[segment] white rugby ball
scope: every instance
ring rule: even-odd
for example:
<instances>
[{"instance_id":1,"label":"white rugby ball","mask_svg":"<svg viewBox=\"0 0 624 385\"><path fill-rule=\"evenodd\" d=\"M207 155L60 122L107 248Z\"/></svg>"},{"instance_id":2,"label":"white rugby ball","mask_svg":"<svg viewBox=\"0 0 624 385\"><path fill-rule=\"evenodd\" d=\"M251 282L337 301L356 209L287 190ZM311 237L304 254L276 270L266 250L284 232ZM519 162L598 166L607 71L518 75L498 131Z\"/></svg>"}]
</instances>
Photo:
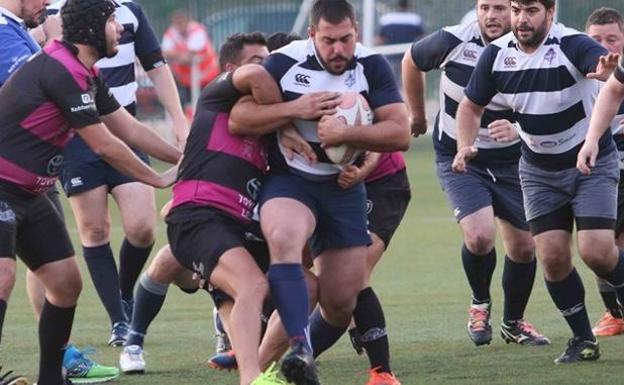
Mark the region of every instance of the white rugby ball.
<instances>
[{"instance_id":1,"label":"white rugby ball","mask_svg":"<svg viewBox=\"0 0 624 385\"><path fill-rule=\"evenodd\" d=\"M342 96L341 104L336 108L337 110L334 116L344 121L348 127L372 124L374 115L366 99L359 92L344 92ZM336 146L330 146L325 148L325 152L327 156L334 164L345 165L353 163L364 151L345 144Z\"/></svg>"}]
</instances>

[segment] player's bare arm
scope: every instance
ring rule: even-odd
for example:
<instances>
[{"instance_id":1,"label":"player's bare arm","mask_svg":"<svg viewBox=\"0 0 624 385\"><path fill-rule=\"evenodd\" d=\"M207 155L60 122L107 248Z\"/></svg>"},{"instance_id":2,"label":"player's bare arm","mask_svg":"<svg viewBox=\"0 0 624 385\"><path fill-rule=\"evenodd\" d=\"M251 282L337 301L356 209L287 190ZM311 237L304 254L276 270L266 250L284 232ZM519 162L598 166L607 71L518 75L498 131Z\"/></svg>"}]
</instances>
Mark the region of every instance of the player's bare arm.
<instances>
[{"instance_id":1,"label":"player's bare arm","mask_svg":"<svg viewBox=\"0 0 624 385\"><path fill-rule=\"evenodd\" d=\"M289 102L283 102L281 94L273 78L261 65L247 65L236 70L233 78L234 84L239 91L246 93L251 93L252 97L241 98L231 111L229 124L231 133L241 135L263 135L274 131L287 124L293 119L315 120L323 115L335 113L335 108L340 102L339 93L333 92L320 92L307 94Z\"/></svg>"},{"instance_id":2,"label":"player's bare arm","mask_svg":"<svg viewBox=\"0 0 624 385\"><path fill-rule=\"evenodd\" d=\"M158 188L168 187L174 183L177 172L177 167L173 167L161 174L159 174L137 157L125 143L110 132L103 123L99 123L83 127L77 131L80 136L95 153L99 155L121 172L142 182Z\"/></svg>"},{"instance_id":3,"label":"player's bare arm","mask_svg":"<svg viewBox=\"0 0 624 385\"><path fill-rule=\"evenodd\" d=\"M425 100L425 89L426 83L425 78L425 74L414 62L411 55L411 51L407 49L402 61L402 80L405 96L410 114L410 127L412 136L416 137L426 133L428 124L426 119Z\"/></svg>"},{"instance_id":4,"label":"player's bare arm","mask_svg":"<svg viewBox=\"0 0 624 385\"><path fill-rule=\"evenodd\" d=\"M624 99L624 84L620 82L612 75L604 85L599 94L594 107L585 141L578 154L577 159L577 169L585 175L589 175L593 166L594 168L599 149L599 141L603 134L608 129Z\"/></svg>"},{"instance_id":5,"label":"player's bare arm","mask_svg":"<svg viewBox=\"0 0 624 385\"><path fill-rule=\"evenodd\" d=\"M141 149L153 157L171 164L177 163L181 155L180 150L170 144L148 126L138 121L123 108L118 108L115 112L101 116L101 120L110 130L114 134L129 145Z\"/></svg>"},{"instance_id":6,"label":"player's bare arm","mask_svg":"<svg viewBox=\"0 0 624 385\"><path fill-rule=\"evenodd\" d=\"M485 107L479 105L464 97L458 108L457 115L457 153L453 161L452 168L454 172L465 172L468 161L476 156L477 149L474 145L476 139L478 135L480 123Z\"/></svg>"},{"instance_id":7,"label":"player's bare arm","mask_svg":"<svg viewBox=\"0 0 624 385\"><path fill-rule=\"evenodd\" d=\"M393 103L374 109L375 121L372 125L347 127L344 121L336 117L327 115L322 117L318 125L318 136L323 146L334 146L342 144L348 144L365 150L381 152L405 151L409 148L410 138L409 120L405 103Z\"/></svg>"}]
</instances>

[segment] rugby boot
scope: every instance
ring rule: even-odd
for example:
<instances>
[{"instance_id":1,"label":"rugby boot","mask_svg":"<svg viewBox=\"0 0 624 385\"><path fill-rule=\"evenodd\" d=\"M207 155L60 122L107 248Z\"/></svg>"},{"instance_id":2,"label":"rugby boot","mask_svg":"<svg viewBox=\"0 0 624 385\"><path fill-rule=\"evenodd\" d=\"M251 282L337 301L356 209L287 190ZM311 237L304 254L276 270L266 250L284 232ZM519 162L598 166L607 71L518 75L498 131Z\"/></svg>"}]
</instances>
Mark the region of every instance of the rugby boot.
<instances>
[{"instance_id":1,"label":"rugby boot","mask_svg":"<svg viewBox=\"0 0 624 385\"><path fill-rule=\"evenodd\" d=\"M253 381L252 381L251 385L286 385L286 382L285 382L277 376L278 372L277 368L275 368L275 362L270 367Z\"/></svg>"},{"instance_id":2,"label":"rugby boot","mask_svg":"<svg viewBox=\"0 0 624 385\"><path fill-rule=\"evenodd\" d=\"M111 336L107 344L112 347L119 347L124 345L127 340L129 336L130 329L128 323L124 321L120 322L116 322L113 326L111 332Z\"/></svg>"},{"instance_id":3,"label":"rugby boot","mask_svg":"<svg viewBox=\"0 0 624 385\"><path fill-rule=\"evenodd\" d=\"M0 365L0 385L28 385L28 382L26 378L22 376L13 373L13 371L7 371L6 373L2 374L2 368Z\"/></svg>"},{"instance_id":4,"label":"rugby boot","mask_svg":"<svg viewBox=\"0 0 624 385\"><path fill-rule=\"evenodd\" d=\"M521 319L516 321L503 321L501 324L501 336L507 344L514 343L522 345L541 346L550 344L550 340L537 331L533 325Z\"/></svg>"},{"instance_id":5,"label":"rugby boot","mask_svg":"<svg viewBox=\"0 0 624 385\"><path fill-rule=\"evenodd\" d=\"M317 376L314 360L312 353L303 340L293 344L289 353L284 358L282 361L281 368L282 373L288 382L298 385L321 385Z\"/></svg>"},{"instance_id":6,"label":"rugby boot","mask_svg":"<svg viewBox=\"0 0 624 385\"><path fill-rule=\"evenodd\" d=\"M564 352L558 358L553 361L557 364L572 363L583 361L596 361L600 356L599 345L597 341L584 340L579 337L573 337L568 342L568 346Z\"/></svg>"},{"instance_id":7,"label":"rugby boot","mask_svg":"<svg viewBox=\"0 0 624 385\"><path fill-rule=\"evenodd\" d=\"M224 370L229 371L238 369L237 362L234 352L231 350L224 353L219 353L215 355L208 360L207 364L210 368L218 370Z\"/></svg>"},{"instance_id":8,"label":"rugby boot","mask_svg":"<svg viewBox=\"0 0 624 385\"><path fill-rule=\"evenodd\" d=\"M119 377L120 373L119 369L115 367L108 367L97 364L86 356L94 353L94 349L86 349L82 351L78 350L75 346L69 345L64 352L63 367L67 377L75 384L88 384L105 383Z\"/></svg>"},{"instance_id":9,"label":"rugby boot","mask_svg":"<svg viewBox=\"0 0 624 385\"><path fill-rule=\"evenodd\" d=\"M488 344L490 344L492 337L492 331L490 313L491 304L490 302L482 304L472 304L469 309L469 318L467 326L467 330L470 338L475 344L477 346Z\"/></svg>"},{"instance_id":10,"label":"rugby boot","mask_svg":"<svg viewBox=\"0 0 624 385\"><path fill-rule=\"evenodd\" d=\"M620 318L616 318L608 311L603 315L592 330L595 336L603 337L610 336L615 336L624 333L624 319Z\"/></svg>"},{"instance_id":11,"label":"rugby boot","mask_svg":"<svg viewBox=\"0 0 624 385\"><path fill-rule=\"evenodd\" d=\"M145 371L146 363L143 356L144 352L142 347L138 345L131 345L129 346L125 346L120 356L119 364L122 371L127 374L143 374Z\"/></svg>"},{"instance_id":12,"label":"rugby boot","mask_svg":"<svg viewBox=\"0 0 624 385\"><path fill-rule=\"evenodd\" d=\"M397 378L391 373L385 372L380 372L378 368L374 368L369 371L370 375L369 381L365 385L401 385Z\"/></svg>"}]
</instances>

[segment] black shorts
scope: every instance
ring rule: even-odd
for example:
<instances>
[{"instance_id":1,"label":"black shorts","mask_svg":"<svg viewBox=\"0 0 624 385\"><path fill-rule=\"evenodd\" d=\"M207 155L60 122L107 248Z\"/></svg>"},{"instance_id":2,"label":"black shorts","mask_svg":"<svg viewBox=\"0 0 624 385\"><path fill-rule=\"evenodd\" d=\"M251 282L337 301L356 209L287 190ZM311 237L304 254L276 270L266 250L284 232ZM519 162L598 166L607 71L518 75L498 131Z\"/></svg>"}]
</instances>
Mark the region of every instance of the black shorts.
<instances>
[{"instance_id":1,"label":"black shorts","mask_svg":"<svg viewBox=\"0 0 624 385\"><path fill-rule=\"evenodd\" d=\"M365 184L367 195L367 205L368 227L369 231L375 234L382 239L386 248L387 248L406 211L411 198L411 191L406 171L405 169L396 173Z\"/></svg>"},{"instance_id":2,"label":"black shorts","mask_svg":"<svg viewBox=\"0 0 624 385\"><path fill-rule=\"evenodd\" d=\"M256 260L260 268L264 271L268 269L269 257L266 243L257 240L256 236L250 236L249 225L241 222L220 210L212 207L186 204L171 210L166 220L167 224L167 233L172 253L182 266L199 274L204 280L209 281L212 273L222 255L229 250L239 247L245 247Z\"/></svg>"},{"instance_id":3,"label":"black shorts","mask_svg":"<svg viewBox=\"0 0 624 385\"><path fill-rule=\"evenodd\" d=\"M74 250L62 217L46 194L31 196L18 191L15 187L0 184L0 256L15 259L17 254L30 270L34 271L45 264L62 260L74 256Z\"/></svg>"},{"instance_id":4,"label":"black shorts","mask_svg":"<svg viewBox=\"0 0 624 385\"><path fill-rule=\"evenodd\" d=\"M72 195L92 190L101 186L107 186L109 192L117 186L128 183L136 182L136 180L123 174L116 169L101 158L92 159L92 156L83 156L79 153L70 155L66 155L59 177L64 190L68 198ZM138 150L134 150L135 154L146 164L150 164L149 157L144 153Z\"/></svg>"}]
</instances>

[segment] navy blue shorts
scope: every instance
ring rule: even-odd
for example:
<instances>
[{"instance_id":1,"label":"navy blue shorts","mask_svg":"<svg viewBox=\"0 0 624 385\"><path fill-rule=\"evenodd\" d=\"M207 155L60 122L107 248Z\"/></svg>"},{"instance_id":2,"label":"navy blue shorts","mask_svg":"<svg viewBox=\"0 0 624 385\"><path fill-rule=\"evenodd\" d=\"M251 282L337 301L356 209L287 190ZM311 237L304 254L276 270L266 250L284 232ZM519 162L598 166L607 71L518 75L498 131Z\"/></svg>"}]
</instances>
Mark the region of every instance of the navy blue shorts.
<instances>
[{"instance_id":1,"label":"navy blue shorts","mask_svg":"<svg viewBox=\"0 0 624 385\"><path fill-rule=\"evenodd\" d=\"M468 163L467 173L456 173L451 170L452 159L436 162L438 178L442 188L453 210L453 214L458 222L462 219L485 207L492 206L495 216L508 222L518 229L529 231L528 224L525 218L522 192L517 164L494 165L487 167L474 162Z\"/></svg>"},{"instance_id":2,"label":"navy blue shorts","mask_svg":"<svg viewBox=\"0 0 624 385\"><path fill-rule=\"evenodd\" d=\"M59 177L63 188L68 197L72 195L92 190L101 186L107 186L109 192L114 188L120 185L128 183L136 182L136 180L123 174L94 153L89 149L81 148L70 145L65 151L65 157ZM133 150L137 156L147 164L150 164L149 157L144 152L137 150Z\"/></svg>"},{"instance_id":3,"label":"navy blue shorts","mask_svg":"<svg viewBox=\"0 0 624 385\"><path fill-rule=\"evenodd\" d=\"M366 183L367 203L368 229L379 237L384 243L386 249L389 245L392 237L402 220L409 204L411 197L411 191L406 170L404 169L397 173Z\"/></svg>"},{"instance_id":4,"label":"navy blue shorts","mask_svg":"<svg viewBox=\"0 0 624 385\"><path fill-rule=\"evenodd\" d=\"M367 228L366 205L366 194L363 182L346 190L339 187L335 180L321 182L308 180L304 178L293 174L281 172L274 172L268 176L263 185L260 195L260 206L272 198L289 198L294 199L306 205L316 218L316 228L311 241L313 251L316 256L325 250L369 245L371 241Z\"/></svg>"}]
</instances>

